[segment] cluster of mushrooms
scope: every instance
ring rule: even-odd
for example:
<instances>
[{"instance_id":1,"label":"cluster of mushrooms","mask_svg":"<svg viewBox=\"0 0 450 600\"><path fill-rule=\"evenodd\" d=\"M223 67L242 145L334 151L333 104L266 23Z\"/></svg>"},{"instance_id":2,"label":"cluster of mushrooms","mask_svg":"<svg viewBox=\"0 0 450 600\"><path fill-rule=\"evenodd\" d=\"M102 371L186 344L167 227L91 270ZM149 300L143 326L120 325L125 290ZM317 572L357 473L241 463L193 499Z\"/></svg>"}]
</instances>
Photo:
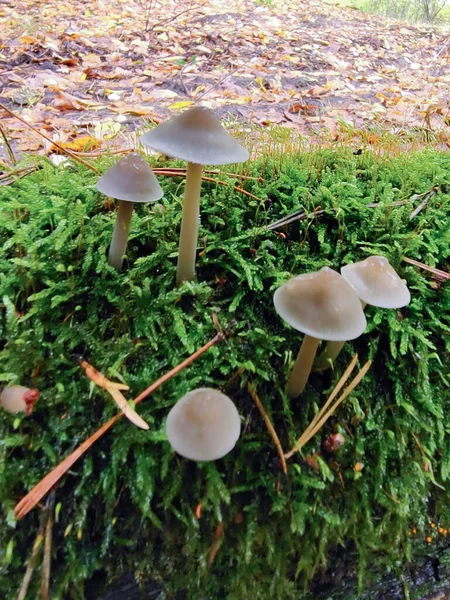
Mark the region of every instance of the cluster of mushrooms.
<instances>
[{"instance_id":1,"label":"cluster of mushrooms","mask_svg":"<svg viewBox=\"0 0 450 600\"><path fill-rule=\"evenodd\" d=\"M410 302L409 290L385 257L371 256L366 260L341 267L341 274L327 267L317 272L303 274L293 278L276 290L274 297L275 310L283 320L305 336L288 381L287 392L291 399L301 394L306 386L321 339L329 342L316 364L317 370L324 370L333 364L346 341L353 340L362 334L366 327L364 309L367 304L383 308L401 308ZM249 153L222 128L220 121L210 109L195 107L148 132L140 139L143 144L166 155L187 161L187 172L179 246L176 281L177 285L194 279L200 209L201 176L203 165L221 165L248 160ZM178 401L169 413L166 422L166 433L170 443L177 453L191 460L208 461L219 459L232 450L240 436L240 417L232 400L219 391L209 388L200 388L189 392ZM164 195L155 176L145 160L139 154L133 153L123 158L102 175L97 184L97 190L119 201L118 212L108 256L108 263L119 271L122 267L123 257L125 253L134 203L155 202ZM0 405L10 412L23 411L29 415L40 392L19 386L8 386L0 396Z\"/></svg>"}]
</instances>

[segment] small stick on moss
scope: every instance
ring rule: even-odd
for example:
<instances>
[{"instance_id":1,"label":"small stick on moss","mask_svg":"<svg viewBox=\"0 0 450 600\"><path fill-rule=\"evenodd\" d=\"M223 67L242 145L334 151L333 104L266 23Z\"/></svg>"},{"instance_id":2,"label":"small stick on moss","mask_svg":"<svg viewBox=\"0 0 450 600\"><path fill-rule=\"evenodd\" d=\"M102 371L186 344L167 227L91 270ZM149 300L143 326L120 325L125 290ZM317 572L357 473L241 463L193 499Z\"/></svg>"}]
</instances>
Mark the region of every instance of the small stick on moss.
<instances>
[{"instance_id":1,"label":"small stick on moss","mask_svg":"<svg viewBox=\"0 0 450 600\"><path fill-rule=\"evenodd\" d=\"M42 525L39 530L34 542L31 553L20 589L16 600L25 600L27 596L28 589L31 579L35 567L41 545L44 540L44 526Z\"/></svg>"},{"instance_id":2,"label":"small stick on moss","mask_svg":"<svg viewBox=\"0 0 450 600\"><path fill-rule=\"evenodd\" d=\"M60 479L70 468L91 446L123 416L121 411L110 419L68 456L38 483L16 506L14 510L17 519L20 519L26 515ZM134 400L134 404L137 404L176 374L193 362L215 344L225 339L225 335L219 331L214 338L180 364L160 378L145 390Z\"/></svg>"},{"instance_id":3,"label":"small stick on moss","mask_svg":"<svg viewBox=\"0 0 450 600\"><path fill-rule=\"evenodd\" d=\"M6 135L3 125L0 124L0 133L3 139L7 149L8 154L13 165L16 165L17 163L15 156Z\"/></svg>"},{"instance_id":4,"label":"small stick on moss","mask_svg":"<svg viewBox=\"0 0 450 600\"><path fill-rule=\"evenodd\" d=\"M284 474L287 474L287 466L283 450L278 436L263 405L252 384L248 382L247 387L248 391L251 397L259 411L265 423L269 433L273 441L280 459L281 466Z\"/></svg>"},{"instance_id":5,"label":"small stick on moss","mask_svg":"<svg viewBox=\"0 0 450 600\"><path fill-rule=\"evenodd\" d=\"M371 361L369 360L362 368L343 393L336 401L332 407L326 412L322 411L322 416L314 422L313 426L311 423L289 452L285 456L286 460L290 458L297 452L315 435L343 401L355 388L363 378L371 366ZM342 377L338 385L339 385L343 378Z\"/></svg>"},{"instance_id":6,"label":"small stick on moss","mask_svg":"<svg viewBox=\"0 0 450 600\"><path fill-rule=\"evenodd\" d=\"M75 153L69 150L59 143L54 141L20 116L8 108L4 105L0 103L0 109L4 110L11 116L15 118L21 122L39 135L44 139L51 143L62 152L94 172L98 175L100 175L100 171L99 171L92 165L81 158Z\"/></svg>"},{"instance_id":7,"label":"small stick on moss","mask_svg":"<svg viewBox=\"0 0 450 600\"><path fill-rule=\"evenodd\" d=\"M39 529L33 545L31 553L26 570L17 598L17 600L26 600L28 589L36 564L40 548L42 544L47 538L47 530L50 514L54 506L54 490L49 496L46 505L43 509L41 515Z\"/></svg>"},{"instance_id":8,"label":"small stick on moss","mask_svg":"<svg viewBox=\"0 0 450 600\"><path fill-rule=\"evenodd\" d=\"M43 557L41 575L41 600L49 600L51 565L52 534L54 512L55 494L55 490L52 490L49 495L46 507L47 513L47 521L45 529L44 554Z\"/></svg>"},{"instance_id":9,"label":"small stick on moss","mask_svg":"<svg viewBox=\"0 0 450 600\"><path fill-rule=\"evenodd\" d=\"M433 267L431 267L425 264L410 258L403 256L402 258L404 262L415 266L419 268L427 271L435 275L439 279L443 279L450 280L450 273L441 270Z\"/></svg>"}]
</instances>

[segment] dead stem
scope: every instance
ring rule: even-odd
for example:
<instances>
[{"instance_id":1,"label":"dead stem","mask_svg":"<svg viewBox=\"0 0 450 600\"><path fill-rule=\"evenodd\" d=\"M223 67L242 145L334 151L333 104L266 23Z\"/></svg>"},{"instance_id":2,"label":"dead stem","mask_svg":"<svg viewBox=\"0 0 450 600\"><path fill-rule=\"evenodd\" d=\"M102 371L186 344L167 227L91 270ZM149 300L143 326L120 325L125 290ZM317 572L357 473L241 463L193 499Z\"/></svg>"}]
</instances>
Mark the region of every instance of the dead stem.
<instances>
[{"instance_id":1,"label":"dead stem","mask_svg":"<svg viewBox=\"0 0 450 600\"><path fill-rule=\"evenodd\" d=\"M371 366L371 362L369 359L366 363L355 377L343 393L336 401L332 407L327 411L322 410L322 416L315 421L314 425L311 423L289 452L285 456L286 460L290 458L304 446L320 429L337 408L357 386L363 378ZM346 372L351 373L350 364ZM336 387L340 384L344 376L343 376ZM329 400L326 404L329 405Z\"/></svg>"},{"instance_id":2,"label":"dead stem","mask_svg":"<svg viewBox=\"0 0 450 600\"><path fill-rule=\"evenodd\" d=\"M54 488L49 495L46 507L47 513L47 521L45 529L44 554L43 557L41 573L41 600L48 600L49 597L51 566L52 532L54 515L55 493Z\"/></svg>"},{"instance_id":3,"label":"dead stem","mask_svg":"<svg viewBox=\"0 0 450 600\"><path fill-rule=\"evenodd\" d=\"M47 536L48 524L53 510L55 493L53 491L49 496L46 505L43 509L40 519L40 523L38 532L34 542L23 580L16 600L26 600L28 589L36 564L40 548L44 539L47 546Z\"/></svg>"},{"instance_id":4,"label":"dead stem","mask_svg":"<svg viewBox=\"0 0 450 600\"><path fill-rule=\"evenodd\" d=\"M15 118L31 129L43 138L55 146L61 152L69 156L74 160L78 162L88 168L94 172L98 175L100 175L100 171L99 171L92 165L81 158L71 151L67 149L62 145L55 141L54 141L35 127L29 123L19 115L12 111L4 105L0 103L0 109L4 110L11 116Z\"/></svg>"},{"instance_id":5,"label":"dead stem","mask_svg":"<svg viewBox=\"0 0 450 600\"><path fill-rule=\"evenodd\" d=\"M248 391L260 413L265 423L269 433L273 441L280 459L281 466L284 474L287 474L287 466L283 450L279 438L261 401L257 394L255 389L251 383L247 383L247 387Z\"/></svg>"},{"instance_id":6,"label":"dead stem","mask_svg":"<svg viewBox=\"0 0 450 600\"><path fill-rule=\"evenodd\" d=\"M16 600L25 600L27 595L28 589L31 579L36 563L38 555L41 545L44 540L44 526L42 525L39 530L34 542L31 553L20 589Z\"/></svg>"},{"instance_id":7,"label":"dead stem","mask_svg":"<svg viewBox=\"0 0 450 600\"><path fill-rule=\"evenodd\" d=\"M38 483L16 506L14 510L17 519L20 519L33 509L42 498L59 480L82 455L117 421L122 417L122 411L113 417L103 425L68 456ZM225 339L225 335L219 331L214 338L180 364L160 378L145 390L134 400L134 404L137 404L176 374L193 362L215 344Z\"/></svg>"},{"instance_id":8,"label":"dead stem","mask_svg":"<svg viewBox=\"0 0 450 600\"><path fill-rule=\"evenodd\" d=\"M8 139L7 138L5 130L2 124L0 124L0 134L2 137L6 146L8 154L10 158L12 165L16 166L17 162L10 144Z\"/></svg>"}]
</instances>

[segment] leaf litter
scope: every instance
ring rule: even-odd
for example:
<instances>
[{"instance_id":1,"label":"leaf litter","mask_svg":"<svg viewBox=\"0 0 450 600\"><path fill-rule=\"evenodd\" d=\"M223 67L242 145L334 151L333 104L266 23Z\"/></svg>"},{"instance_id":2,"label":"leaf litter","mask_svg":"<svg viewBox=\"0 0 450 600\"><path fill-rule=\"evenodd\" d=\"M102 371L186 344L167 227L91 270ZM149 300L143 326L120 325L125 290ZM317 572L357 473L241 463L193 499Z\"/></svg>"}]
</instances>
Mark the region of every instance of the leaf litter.
<instances>
[{"instance_id":1,"label":"leaf litter","mask_svg":"<svg viewBox=\"0 0 450 600\"><path fill-rule=\"evenodd\" d=\"M0 101L44 132L64 138L69 143L82 136L94 136L94 130L105 125L125 139L129 133L166 118L196 102L215 109L220 116L240 122L269 126L274 124L293 129L308 137L317 137L322 131L335 136L340 122L355 128L381 127L397 132L419 129L438 131L440 144L448 147L450 34L443 28L427 25L414 25L312 0L299 3L292 0L229 0L123 0L114 4L68 0L62 12L59 2L22 0L0 3ZM47 153L39 136L1 111L0 116L16 151ZM0 146L0 157L5 156L5 148ZM107 147L111 135L102 140Z\"/></svg>"}]
</instances>

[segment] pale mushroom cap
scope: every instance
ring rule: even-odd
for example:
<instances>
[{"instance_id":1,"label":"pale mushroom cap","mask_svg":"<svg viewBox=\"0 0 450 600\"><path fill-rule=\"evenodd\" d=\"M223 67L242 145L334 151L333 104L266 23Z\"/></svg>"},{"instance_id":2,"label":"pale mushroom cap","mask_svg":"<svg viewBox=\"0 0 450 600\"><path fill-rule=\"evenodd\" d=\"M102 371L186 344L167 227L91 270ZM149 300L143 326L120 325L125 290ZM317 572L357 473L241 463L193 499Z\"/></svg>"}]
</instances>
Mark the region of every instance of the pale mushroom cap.
<instances>
[{"instance_id":1,"label":"pale mushroom cap","mask_svg":"<svg viewBox=\"0 0 450 600\"><path fill-rule=\"evenodd\" d=\"M293 278L276 290L274 297L274 304L277 312L283 320L296 329L314 338L330 341L343 341L355 339L362 334L366 326L366 321L358 295L339 273L325 266L321 271L304 274Z\"/></svg>"},{"instance_id":2,"label":"pale mushroom cap","mask_svg":"<svg viewBox=\"0 0 450 600\"><path fill-rule=\"evenodd\" d=\"M171 410L168 415L166 423L166 434L171 445L177 453L189 459L199 461L211 461L221 458L233 449L240 435L240 419L236 408L232 400L219 391L211 388L198 388L188 393L179 400Z\"/></svg>"},{"instance_id":3,"label":"pale mushroom cap","mask_svg":"<svg viewBox=\"0 0 450 600\"><path fill-rule=\"evenodd\" d=\"M97 189L106 196L125 201L140 203L144 203L153 202L162 198L163 192L156 177L147 163L138 153L132 153L127 155L115 164L101 176L96 185Z\"/></svg>"},{"instance_id":4,"label":"pale mushroom cap","mask_svg":"<svg viewBox=\"0 0 450 600\"><path fill-rule=\"evenodd\" d=\"M27 408L27 405L24 398L24 394L30 389L24 386L16 385L12 385L3 389L2 393L0 395L0 404L7 412L14 413L21 412L25 412Z\"/></svg>"},{"instance_id":5,"label":"pale mushroom cap","mask_svg":"<svg viewBox=\"0 0 450 600\"><path fill-rule=\"evenodd\" d=\"M362 261L341 267L341 274L356 291L362 301L370 305L382 308L400 308L409 304L411 299L410 293L405 283L404 283L386 258L381 256L372 256Z\"/></svg>"},{"instance_id":6,"label":"pale mushroom cap","mask_svg":"<svg viewBox=\"0 0 450 600\"><path fill-rule=\"evenodd\" d=\"M219 165L242 162L246 161L249 157L249 152L224 130L219 119L209 108L194 107L168 121L161 124L140 138L141 142L147 146L171 157L202 165Z\"/></svg>"}]
</instances>

